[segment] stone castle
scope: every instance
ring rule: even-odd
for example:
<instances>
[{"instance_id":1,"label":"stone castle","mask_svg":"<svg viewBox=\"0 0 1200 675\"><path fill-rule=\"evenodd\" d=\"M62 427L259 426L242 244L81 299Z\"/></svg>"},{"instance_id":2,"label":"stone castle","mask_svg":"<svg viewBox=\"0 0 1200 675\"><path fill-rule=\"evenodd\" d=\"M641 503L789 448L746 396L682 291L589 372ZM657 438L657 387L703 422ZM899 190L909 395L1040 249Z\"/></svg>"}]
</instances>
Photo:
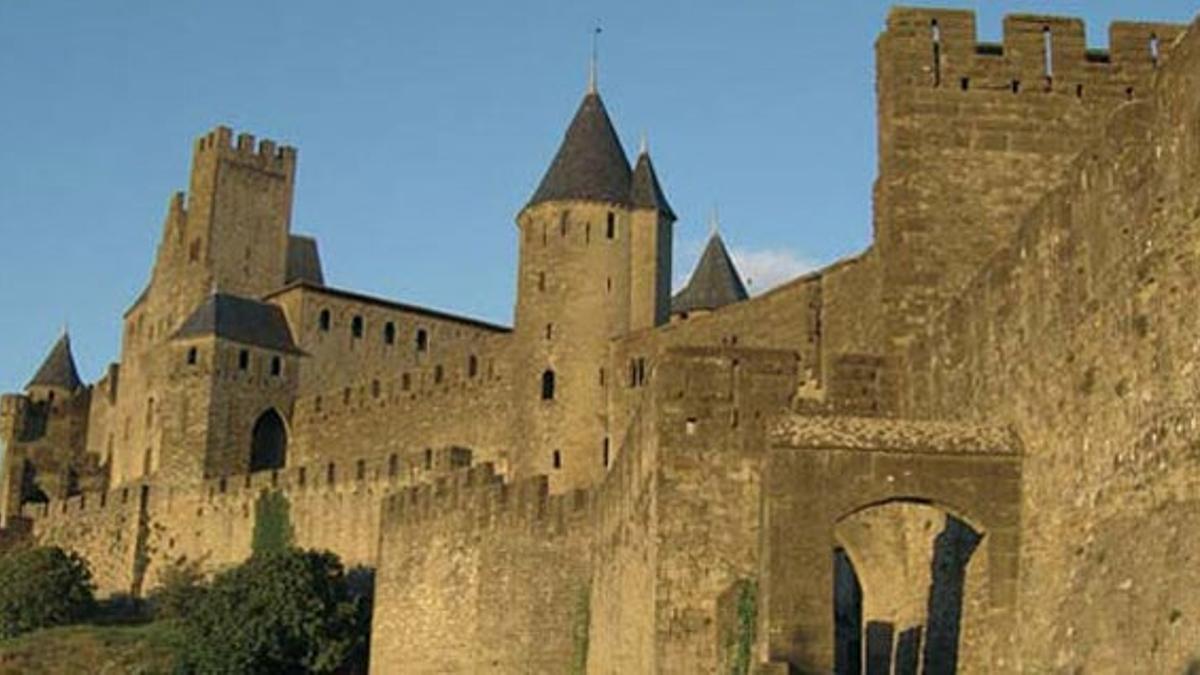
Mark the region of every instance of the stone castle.
<instances>
[{"instance_id":1,"label":"stone castle","mask_svg":"<svg viewBox=\"0 0 1200 675\"><path fill-rule=\"evenodd\" d=\"M1002 43L978 43L972 12L895 8L877 42L879 162L872 245L860 254L750 298L719 237L714 235L684 291L670 295L673 212L645 147L631 165L595 86L589 87L544 178L516 219L518 292L511 328L327 286L315 240L290 232L296 150L219 127L194 143L189 191L171 197L148 286L126 311L120 359L93 385L79 379L65 334L22 393L1 401L3 537L69 546L88 558L103 593L145 595L178 560L216 571L248 557L260 494L285 495L297 545L330 549L377 572L370 667L377 673L1183 672L1200 658L1200 167L1200 27L1113 23L1107 50L1088 49L1081 20L1024 15L1005 18Z\"/></svg>"}]
</instances>

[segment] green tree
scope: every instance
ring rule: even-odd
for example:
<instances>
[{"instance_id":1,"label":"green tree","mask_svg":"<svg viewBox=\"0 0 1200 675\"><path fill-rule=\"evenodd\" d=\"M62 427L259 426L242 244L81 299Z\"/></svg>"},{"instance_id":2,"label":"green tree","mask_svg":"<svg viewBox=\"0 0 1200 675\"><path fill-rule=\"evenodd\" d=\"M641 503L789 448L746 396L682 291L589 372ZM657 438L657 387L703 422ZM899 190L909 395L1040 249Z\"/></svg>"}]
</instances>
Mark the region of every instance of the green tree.
<instances>
[{"instance_id":1,"label":"green tree","mask_svg":"<svg viewBox=\"0 0 1200 675\"><path fill-rule=\"evenodd\" d=\"M189 561L182 558L167 566L163 572L160 586L154 590L150 597L154 618L167 620L182 619L199 604L206 589L204 575L201 571L198 561Z\"/></svg>"},{"instance_id":2,"label":"green tree","mask_svg":"<svg viewBox=\"0 0 1200 675\"><path fill-rule=\"evenodd\" d=\"M352 595L344 569L336 554L292 549L253 555L247 562L219 575L183 620L183 647L180 657L180 671L188 673L302 673L307 672L326 673L364 663L370 618L366 603Z\"/></svg>"},{"instance_id":3,"label":"green tree","mask_svg":"<svg viewBox=\"0 0 1200 675\"><path fill-rule=\"evenodd\" d=\"M0 558L0 638L8 638L40 628L78 622L94 612L96 608L92 578L86 561L76 554L57 547L35 547L11 551Z\"/></svg>"},{"instance_id":4,"label":"green tree","mask_svg":"<svg viewBox=\"0 0 1200 675\"><path fill-rule=\"evenodd\" d=\"M271 552L278 552L286 550L292 546L294 541L294 534L290 519L290 503L285 495L277 491L263 491L255 502L255 519L252 537L252 550L256 555Z\"/></svg>"}]
</instances>

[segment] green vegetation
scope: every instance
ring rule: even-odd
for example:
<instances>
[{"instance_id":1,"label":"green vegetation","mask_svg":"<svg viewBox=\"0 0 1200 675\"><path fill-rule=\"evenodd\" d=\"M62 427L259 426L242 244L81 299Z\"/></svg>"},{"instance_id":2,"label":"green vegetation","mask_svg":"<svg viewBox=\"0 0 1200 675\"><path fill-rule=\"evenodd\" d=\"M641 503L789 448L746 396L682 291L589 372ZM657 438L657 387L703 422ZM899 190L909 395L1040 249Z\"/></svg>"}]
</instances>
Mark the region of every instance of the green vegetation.
<instances>
[{"instance_id":1,"label":"green vegetation","mask_svg":"<svg viewBox=\"0 0 1200 675\"><path fill-rule=\"evenodd\" d=\"M76 554L57 547L34 547L15 550L0 557L0 639L13 637L37 629L68 624L80 621L95 611L94 585L86 562Z\"/></svg>"},{"instance_id":2,"label":"green vegetation","mask_svg":"<svg viewBox=\"0 0 1200 675\"><path fill-rule=\"evenodd\" d=\"M183 648L180 653L179 669L187 673L238 672L325 673L346 669L365 662L370 617L366 602L353 596L342 564L333 553L292 550L254 555L245 563L217 576L182 619Z\"/></svg>"},{"instance_id":3,"label":"green vegetation","mask_svg":"<svg viewBox=\"0 0 1200 675\"><path fill-rule=\"evenodd\" d=\"M200 602L205 590L205 580L198 563L180 559L166 568L162 574L160 586L154 590L150 597L154 618L160 620L174 620L184 618L190 610Z\"/></svg>"},{"instance_id":4,"label":"green vegetation","mask_svg":"<svg viewBox=\"0 0 1200 675\"><path fill-rule=\"evenodd\" d=\"M757 584L751 580L742 580L737 583L736 626L727 639L731 656L730 671L733 675L748 675L751 671L753 645L756 637L757 611Z\"/></svg>"},{"instance_id":5,"label":"green vegetation","mask_svg":"<svg viewBox=\"0 0 1200 675\"><path fill-rule=\"evenodd\" d=\"M277 491L263 491L255 502L255 520L251 546L255 555L285 551L294 544L294 533L290 518L290 503L285 495Z\"/></svg>"},{"instance_id":6,"label":"green vegetation","mask_svg":"<svg viewBox=\"0 0 1200 675\"><path fill-rule=\"evenodd\" d=\"M0 559L0 623L6 631L0 642L0 673L249 673L366 673L373 578L371 570L359 568L346 572L336 554L288 548L257 554L207 583L197 564L181 559L163 572L163 582L151 597L149 614L141 602L118 598L101 607L94 601L86 565L77 556L56 549L31 549ZM85 621L93 624L38 630L38 628Z\"/></svg>"},{"instance_id":7,"label":"green vegetation","mask_svg":"<svg viewBox=\"0 0 1200 675\"><path fill-rule=\"evenodd\" d=\"M573 654L571 668L572 675L581 675L586 673L589 644L589 635L591 614L590 609L590 588L584 586L579 589L576 603L573 626Z\"/></svg>"}]
</instances>

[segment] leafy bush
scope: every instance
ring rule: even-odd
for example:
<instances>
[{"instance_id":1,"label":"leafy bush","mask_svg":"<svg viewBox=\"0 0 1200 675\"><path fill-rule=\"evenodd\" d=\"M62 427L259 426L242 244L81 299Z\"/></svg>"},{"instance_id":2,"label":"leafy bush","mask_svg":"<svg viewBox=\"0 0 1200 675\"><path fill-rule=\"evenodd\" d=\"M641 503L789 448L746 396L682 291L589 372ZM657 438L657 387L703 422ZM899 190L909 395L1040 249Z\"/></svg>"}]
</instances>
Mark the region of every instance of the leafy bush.
<instances>
[{"instance_id":1,"label":"leafy bush","mask_svg":"<svg viewBox=\"0 0 1200 675\"><path fill-rule=\"evenodd\" d=\"M218 575L184 618L182 625L184 646L180 655L180 670L189 673L242 672L300 673L305 672L328 673L364 661L370 617L364 602L352 596L341 560L329 552L290 550L255 555L240 566Z\"/></svg>"},{"instance_id":2,"label":"leafy bush","mask_svg":"<svg viewBox=\"0 0 1200 675\"><path fill-rule=\"evenodd\" d=\"M94 586L87 563L76 554L57 547L33 547L13 551L0 558L0 638L10 638L19 634L40 628L79 622L95 610Z\"/></svg>"},{"instance_id":3,"label":"leafy bush","mask_svg":"<svg viewBox=\"0 0 1200 675\"><path fill-rule=\"evenodd\" d=\"M276 491L271 492L263 491L255 502L255 518L252 536L252 550L255 555L284 551L292 547L294 540L294 533L290 518L290 503L283 493Z\"/></svg>"},{"instance_id":4,"label":"leafy bush","mask_svg":"<svg viewBox=\"0 0 1200 675\"><path fill-rule=\"evenodd\" d=\"M197 562L181 559L168 566L163 572L161 584L150 596L154 618L162 620L182 619L199 604L206 589L204 576Z\"/></svg>"}]
</instances>

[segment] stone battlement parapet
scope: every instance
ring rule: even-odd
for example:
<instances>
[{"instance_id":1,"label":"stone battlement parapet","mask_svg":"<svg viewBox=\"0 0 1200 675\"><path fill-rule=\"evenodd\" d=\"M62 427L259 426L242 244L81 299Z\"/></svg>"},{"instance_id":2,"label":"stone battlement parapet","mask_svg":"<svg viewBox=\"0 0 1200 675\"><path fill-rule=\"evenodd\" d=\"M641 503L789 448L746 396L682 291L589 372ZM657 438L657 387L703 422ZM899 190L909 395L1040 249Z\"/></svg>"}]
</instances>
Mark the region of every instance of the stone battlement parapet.
<instances>
[{"instance_id":1,"label":"stone battlement parapet","mask_svg":"<svg viewBox=\"0 0 1200 675\"><path fill-rule=\"evenodd\" d=\"M592 500L590 491L577 490L555 495L550 494L548 476L541 475L507 483L489 462L450 474L435 481L405 488L385 499L384 506L384 527L400 527L432 522L444 518L461 518L466 526L484 529L500 526L513 526L521 528L544 528L551 533L561 532L566 525L586 517Z\"/></svg>"},{"instance_id":2,"label":"stone battlement parapet","mask_svg":"<svg viewBox=\"0 0 1200 675\"><path fill-rule=\"evenodd\" d=\"M36 523L69 520L84 514L92 514L100 512L135 509L140 506L139 495L144 498L149 496L152 486L146 483L137 483L106 491L88 491L62 499L52 499L46 502L25 502L21 508L21 516Z\"/></svg>"},{"instance_id":3,"label":"stone battlement parapet","mask_svg":"<svg viewBox=\"0 0 1200 675\"><path fill-rule=\"evenodd\" d=\"M1008 15L1004 18L1002 41L998 43L980 42L977 37L975 12L971 11L924 8L896 7L889 13L886 31L881 41L900 51L928 56L921 64L932 83L960 88L961 77L973 74L1007 75L1016 80L1034 81L1049 74L1055 79L1075 79L1085 74L1093 78L1119 74L1128 75L1149 73L1167 58L1174 41L1187 27L1179 24L1140 22L1115 22L1109 25L1109 49L1088 49L1083 20L1071 17L1025 14ZM936 51L940 67L933 62Z\"/></svg>"},{"instance_id":4,"label":"stone battlement parapet","mask_svg":"<svg viewBox=\"0 0 1200 675\"><path fill-rule=\"evenodd\" d=\"M215 153L222 158L270 172L293 175L296 166L297 152L296 148L291 146L280 146L273 140L261 139L256 142L255 136L248 133L239 133L235 141L233 129L225 126L219 126L197 139L194 148L195 155L198 159Z\"/></svg>"}]
</instances>

